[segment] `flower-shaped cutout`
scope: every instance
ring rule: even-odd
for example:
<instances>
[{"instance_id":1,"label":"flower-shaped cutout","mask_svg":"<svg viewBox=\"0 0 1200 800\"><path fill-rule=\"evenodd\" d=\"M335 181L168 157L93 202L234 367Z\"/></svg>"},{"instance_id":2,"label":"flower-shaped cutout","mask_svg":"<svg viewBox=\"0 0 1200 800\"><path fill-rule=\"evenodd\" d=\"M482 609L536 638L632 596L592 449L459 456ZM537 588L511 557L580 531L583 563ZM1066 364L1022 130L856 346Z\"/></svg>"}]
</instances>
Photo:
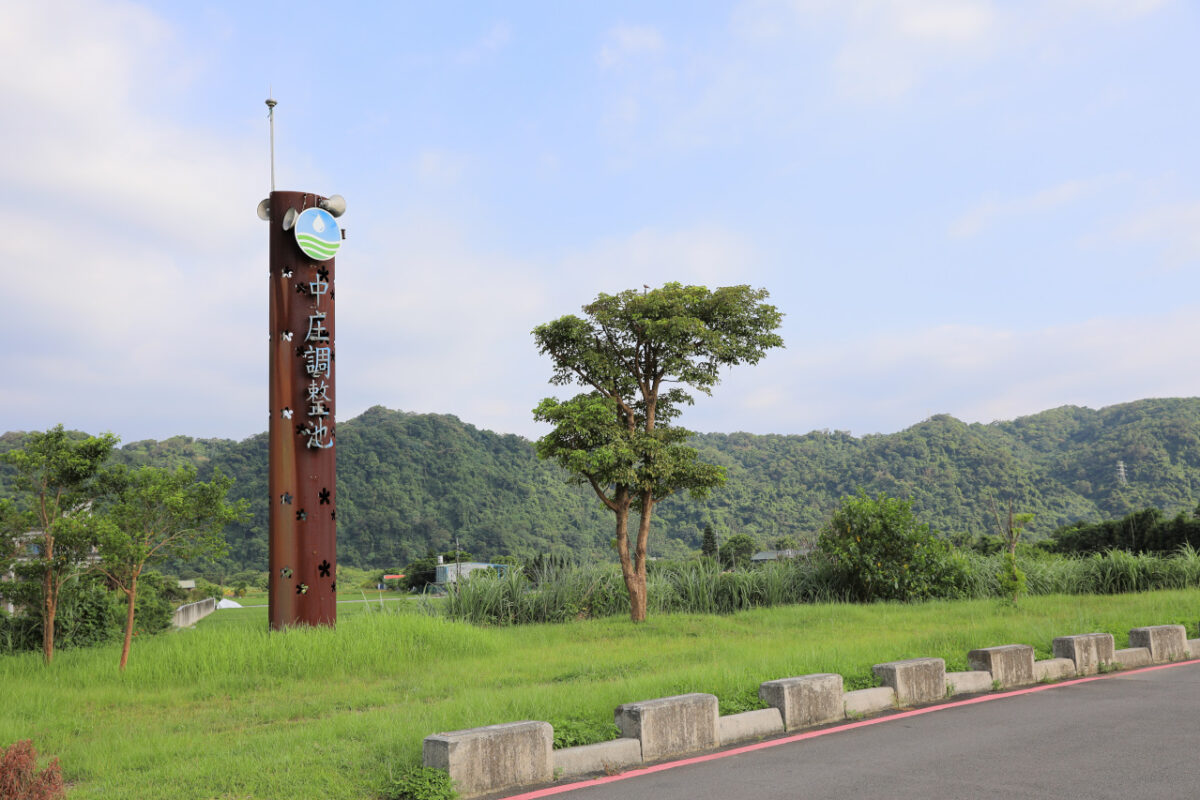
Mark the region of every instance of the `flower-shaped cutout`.
<instances>
[{"instance_id":1,"label":"flower-shaped cutout","mask_svg":"<svg viewBox=\"0 0 1200 800\"><path fill-rule=\"evenodd\" d=\"M293 496L289 493L285 492L281 495L280 504L292 504Z\"/></svg>"},{"instance_id":2,"label":"flower-shaped cutout","mask_svg":"<svg viewBox=\"0 0 1200 800\"><path fill-rule=\"evenodd\" d=\"M296 519L299 521L303 521L307 519L307 515L304 509L299 509L296 513Z\"/></svg>"},{"instance_id":3,"label":"flower-shaped cutout","mask_svg":"<svg viewBox=\"0 0 1200 800\"><path fill-rule=\"evenodd\" d=\"M329 271L327 267L322 267L317 270L317 274L322 282L329 282Z\"/></svg>"},{"instance_id":4,"label":"flower-shaped cutout","mask_svg":"<svg viewBox=\"0 0 1200 800\"><path fill-rule=\"evenodd\" d=\"M288 278L292 277L293 275L293 271L291 270L287 270L282 273L283 277Z\"/></svg>"},{"instance_id":5,"label":"flower-shaped cutout","mask_svg":"<svg viewBox=\"0 0 1200 800\"><path fill-rule=\"evenodd\" d=\"M281 578L286 579L290 579L293 574L293 570L289 567L283 567L280 571Z\"/></svg>"},{"instance_id":6,"label":"flower-shaped cutout","mask_svg":"<svg viewBox=\"0 0 1200 800\"><path fill-rule=\"evenodd\" d=\"M319 566L318 564L319 573L319 577L331 577L331 569L332 565L327 560L323 560Z\"/></svg>"},{"instance_id":7,"label":"flower-shaped cutout","mask_svg":"<svg viewBox=\"0 0 1200 800\"><path fill-rule=\"evenodd\" d=\"M293 413L292 409L290 407L286 407L281 410L281 417L284 419L292 419Z\"/></svg>"},{"instance_id":8,"label":"flower-shaped cutout","mask_svg":"<svg viewBox=\"0 0 1200 800\"><path fill-rule=\"evenodd\" d=\"M299 294L308 295L308 290L302 281L296 284L296 292Z\"/></svg>"},{"instance_id":9,"label":"flower-shaped cutout","mask_svg":"<svg viewBox=\"0 0 1200 800\"><path fill-rule=\"evenodd\" d=\"M336 520L336 510L332 510L330 516L331 520L337 521Z\"/></svg>"},{"instance_id":10,"label":"flower-shaped cutout","mask_svg":"<svg viewBox=\"0 0 1200 800\"><path fill-rule=\"evenodd\" d=\"M307 584L300 583L296 588L296 594L301 595L307 594L309 588Z\"/></svg>"},{"instance_id":11,"label":"flower-shaped cutout","mask_svg":"<svg viewBox=\"0 0 1200 800\"><path fill-rule=\"evenodd\" d=\"M336 581L332 583L331 584L331 592L336 593Z\"/></svg>"},{"instance_id":12,"label":"flower-shaped cutout","mask_svg":"<svg viewBox=\"0 0 1200 800\"><path fill-rule=\"evenodd\" d=\"M331 494L328 488L322 488L319 494L319 504L330 504L331 502L330 498Z\"/></svg>"},{"instance_id":13,"label":"flower-shaped cutout","mask_svg":"<svg viewBox=\"0 0 1200 800\"><path fill-rule=\"evenodd\" d=\"M283 341L293 341L293 332L285 330L281 333Z\"/></svg>"}]
</instances>

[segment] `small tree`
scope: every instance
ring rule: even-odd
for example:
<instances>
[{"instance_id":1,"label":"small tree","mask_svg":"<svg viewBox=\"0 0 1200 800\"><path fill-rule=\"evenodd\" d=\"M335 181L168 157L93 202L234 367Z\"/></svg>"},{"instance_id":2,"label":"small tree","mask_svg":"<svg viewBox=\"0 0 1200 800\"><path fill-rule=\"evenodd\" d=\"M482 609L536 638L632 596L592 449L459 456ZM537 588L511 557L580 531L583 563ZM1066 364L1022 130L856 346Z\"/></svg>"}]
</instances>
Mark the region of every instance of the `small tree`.
<instances>
[{"instance_id":1,"label":"small tree","mask_svg":"<svg viewBox=\"0 0 1200 800\"><path fill-rule=\"evenodd\" d=\"M17 567L21 577L40 581L44 662L51 663L54 652L55 621L60 593L65 582L83 570L96 542L96 520L90 515L90 506L102 492L97 479L100 469L119 439L110 434L76 440L69 437L61 424L44 433L32 433L27 437L24 447L4 453L3 459L16 468L15 488L24 495L24 511L8 524L18 526L21 534L32 533L35 558Z\"/></svg>"},{"instance_id":2,"label":"small tree","mask_svg":"<svg viewBox=\"0 0 1200 800\"><path fill-rule=\"evenodd\" d=\"M716 560L718 552L718 545L716 536L711 526L706 524L702 535L701 552L701 556Z\"/></svg>"},{"instance_id":3,"label":"small tree","mask_svg":"<svg viewBox=\"0 0 1200 800\"><path fill-rule=\"evenodd\" d=\"M747 534L742 533L729 536L720 552L721 566L730 569L743 569L749 566L752 557L757 548L756 540Z\"/></svg>"},{"instance_id":4,"label":"small tree","mask_svg":"<svg viewBox=\"0 0 1200 800\"><path fill-rule=\"evenodd\" d=\"M892 498L882 493L873 499L860 488L856 496L843 497L841 505L821 532L818 541L819 550L841 568L851 594L857 601L909 600L952 595L961 576L948 544L930 533L927 524L918 522L912 511L911 501Z\"/></svg>"},{"instance_id":5,"label":"small tree","mask_svg":"<svg viewBox=\"0 0 1200 800\"><path fill-rule=\"evenodd\" d=\"M1002 519L994 498L990 498L991 509L998 528L1006 546L999 582L1001 592L1015 605L1020 595L1024 593L1026 585L1026 576L1017 564L1016 550L1024 529L1033 519L1034 515L1030 513L1014 514L1013 501L1009 500L1006 520Z\"/></svg>"},{"instance_id":6,"label":"small tree","mask_svg":"<svg viewBox=\"0 0 1200 800\"><path fill-rule=\"evenodd\" d=\"M646 617L646 552L653 507L658 501L681 490L700 498L725 480L723 468L698 461L696 452L684 444L692 433L671 423L693 399L685 387L708 394L719 381L721 368L743 363L756 364L769 349L783 346L776 332L783 316L776 308L763 302L768 292L744 286L710 289L670 282L660 289L603 294L583 309L585 317L568 315L533 330L539 351L554 361L553 385L577 384L590 390L566 401L546 397L533 412L536 420L552 424L554 430L537 441L538 456L555 461L578 481L590 485L601 502L616 516L616 547L635 623ZM639 514L634 544L631 549L628 525L631 510Z\"/></svg>"},{"instance_id":7,"label":"small tree","mask_svg":"<svg viewBox=\"0 0 1200 800\"><path fill-rule=\"evenodd\" d=\"M146 466L132 472L118 471L110 476L115 499L106 510L106 524L101 527L100 549L103 557L101 571L126 595L127 609L120 668L124 671L130 650L139 580L147 566L170 558L189 559L222 555L227 547L223 532L225 525L247 516L245 499L231 505L225 500L233 481L217 472L210 482L198 482L195 468L189 465L172 471Z\"/></svg>"}]
</instances>

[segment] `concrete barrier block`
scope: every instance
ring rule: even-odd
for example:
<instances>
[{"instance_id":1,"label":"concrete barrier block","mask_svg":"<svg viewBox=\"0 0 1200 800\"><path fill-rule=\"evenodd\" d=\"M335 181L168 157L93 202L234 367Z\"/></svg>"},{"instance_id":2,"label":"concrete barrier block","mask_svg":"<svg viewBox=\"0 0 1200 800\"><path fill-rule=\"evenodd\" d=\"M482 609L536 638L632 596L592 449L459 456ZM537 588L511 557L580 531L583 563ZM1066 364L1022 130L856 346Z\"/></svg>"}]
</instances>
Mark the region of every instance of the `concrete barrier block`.
<instances>
[{"instance_id":1,"label":"concrete barrier block","mask_svg":"<svg viewBox=\"0 0 1200 800\"><path fill-rule=\"evenodd\" d=\"M1124 669L1148 665L1152 663L1149 649L1144 647L1130 647L1132 648L1114 650L1114 662Z\"/></svg>"},{"instance_id":2,"label":"concrete barrier block","mask_svg":"<svg viewBox=\"0 0 1200 800\"><path fill-rule=\"evenodd\" d=\"M994 682L999 682L1001 688L1032 684L1035 680L1033 671L1034 657L1034 650L1032 646L1020 644L1007 645L971 650L968 654L968 665L973 670L982 670L990 673Z\"/></svg>"},{"instance_id":3,"label":"concrete barrier block","mask_svg":"<svg viewBox=\"0 0 1200 800\"><path fill-rule=\"evenodd\" d=\"M719 740L722 745L734 742L780 734L785 731L782 715L778 708L760 709L719 717L718 726Z\"/></svg>"},{"instance_id":4,"label":"concrete barrier block","mask_svg":"<svg viewBox=\"0 0 1200 800\"><path fill-rule=\"evenodd\" d=\"M870 714L896 707L896 695L894 689L888 686L884 686L846 692L843 696L843 703L846 717L851 717Z\"/></svg>"},{"instance_id":5,"label":"concrete barrier block","mask_svg":"<svg viewBox=\"0 0 1200 800\"><path fill-rule=\"evenodd\" d=\"M553 751L553 773L556 778L571 777L596 773L610 773L641 763L641 744L637 739L627 738L620 738L610 741L575 747L565 748Z\"/></svg>"},{"instance_id":6,"label":"concrete barrier block","mask_svg":"<svg viewBox=\"0 0 1200 800\"><path fill-rule=\"evenodd\" d=\"M1076 662L1069 658L1055 658L1034 662L1034 677L1037 682L1055 681L1073 677L1077 674ZM1113 662L1111 656L1106 663Z\"/></svg>"},{"instance_id":7,"label":"concrete barrier block","mask_svg":"<svg viewBox=\"0 0 1200 800\"><path fill-rule=\"evenodd\" d=\"M801 676L764 682L760 686L758 693L759 698L780 712L786 731L804 727L844 719L843 694L843 679L841 675L825 673Z\"/></svg>"},{"instance_id":8,"label":"concrete barrier block","mask_svg":"<svg viewBox=\"0 0 1200 800\"><path fill-rule=\"evenodd\" d=\"M1190 639L1188 642L1190 654L1192 658L1200 658L1200 639Z\"/></svg>"},{"instance_id":9,"label":"concrete barrier block","mask_svg":"<svg viewBox=\"0 0 1200 800\"><path fill-rule=\"evenodd\" d=\"M1114 641L1111 634L1103 633L1091 633L1054 638L1052 645L1054 657L1072 659L1077 675L1089 675L1096 674L1102 666L1114 662Z\"/></svg>"},{"instance_id":10,"label":"concrete barrier block","mask_svg":"<svg viewBox=\"0 0 1200 800\"><path fill-rule=\"evenodd\" d=\"M1144 647L1150 651L1151 660L1156 663L1186 659L1190 654L1184 625L1159 625L1132 629L1129 633L1129 642L1131 647Z\"/></svg>"},{"instance_id":11,"label":"concrete barrier block","mask_svg":"<svg viewBox=\"0 0 1200 800\"><path fill-rule=\"evenodd\" d=\"M948 694L956 695L963 694L969 694L992 691L993 686L991 672L976 670L974 671L954 672L946 673L945 680Z\"/></svg>"},{"instance_id":12,"label":"concrete barrier block","mask_svg":"<svg viewBox=\"0 0 1200 800\"><path fill-rule=\"evenodd\" d=\"M553 780L553 732L550 723L537 721L521 721L437 734L425 737L423 745L423 762L425 766L446 770L465 798L516 786L547 782Z\"/></svg>"},{"instance_id":13,"label":"concrete barrier block","mask_svg":"<svg viewBox=\"0 0 1200 800\"><path fill-rule=\"evenodd\" d=\"M181 606L174 611L172 623L174 627L179 628L190 627L216 610L216 601L213 597Z\"/></svg>"},{"instance_id":14,"label":"concrete barrier block","mask_svg":"<svg viewBox=\"0 0 1200 800\"><path fill-rule=\"evenodd\" d=\"M650 761L673 755L715 748L719 745L718 722L718 701L715 695L695 693L625 704L615 710L615 722L624 737L638 739L641 743L643 760Z\"/></svg>"},{"instance_id":15,"label":"concrete barrier block","mask_svg":"<svg viewBox=\"0 0 1200 800\"><path fill-rule=\"evenodd\" d=\"M902 706L939 701L945 694L945 667L944 660L940 658L918 658L873 665L873 672L885 685L894 689L897 703Z\"/></svg>"}]
</instances>

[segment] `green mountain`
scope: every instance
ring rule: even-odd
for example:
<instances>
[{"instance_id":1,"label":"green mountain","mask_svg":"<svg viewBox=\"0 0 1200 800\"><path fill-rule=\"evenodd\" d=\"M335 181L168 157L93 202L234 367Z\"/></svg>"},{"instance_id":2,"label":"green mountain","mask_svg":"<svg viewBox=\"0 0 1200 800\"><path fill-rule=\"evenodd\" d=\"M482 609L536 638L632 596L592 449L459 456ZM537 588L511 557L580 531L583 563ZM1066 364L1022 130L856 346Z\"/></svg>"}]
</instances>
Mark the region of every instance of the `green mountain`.
<instances>
[{"instance_id":1,"label":"green mountain","mask_svg":"<svg viewBox=\"0 0 1200 800\"><path fill-rule=\"evenodd\" d=\"M858 489L912 498L919 517L945 536L971 536L995 531L991 500L1036 514L1029 533L1037 538L1073 521L1111 519L1148 506L1172 514L1193 509L1200 500L1200 398L1143 400L1096 410L1067 406L1004 423L968 424L941 414L895 434L859 436L825 430L801 435L699 434L692 440L704 458L727 467L728 483L704 502L672 497L658 506L650 546L652 556L678 556L699 548L701 531L706 524L721 534L749 533L765 546L784 535L802 539L814 534L844 496ZM451 416L413 414L374 407L338 427L339 558L343 563L364 567L397 567L432 550L451 550L457 535L461 548L479 557L557 552L582 559L611 559L612 521L588 488L571 485L556 466L537 460L529 440L478 429ZM130 443L117 451L116 460L131 465L196 463L204 478L216 467L236 479L233 495L251 500L253 519L228 530L231 566L265 569L267 560L266 434L240 441L179 437ZM0 435L0 452L21 445L22 433ZM11 476L0 469L0 485Z\"/></svg>"}]
</instances>

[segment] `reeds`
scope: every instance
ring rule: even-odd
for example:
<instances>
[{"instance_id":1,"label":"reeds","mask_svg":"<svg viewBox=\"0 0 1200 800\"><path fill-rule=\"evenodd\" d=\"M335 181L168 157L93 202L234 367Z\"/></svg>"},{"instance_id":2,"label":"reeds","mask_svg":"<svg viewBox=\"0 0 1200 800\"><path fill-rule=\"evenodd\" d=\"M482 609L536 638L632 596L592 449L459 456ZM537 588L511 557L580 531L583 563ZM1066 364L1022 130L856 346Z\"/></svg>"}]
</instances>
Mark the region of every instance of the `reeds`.
<instances>
[{"instance_id":1,"label":"reeds","mask_svg":"<svg viewBox=\"0 0 1200 800\"><path fill-rule=\"evenodd\" d=\"M819 558L771 562L744 570L722 571L709 560L656 563L647 579L648 607L651 613L729 614L756 608L803 603L847 601L849 594L849 578L834 564ZM549 570L534 583L515 570L505 577L477 576L463 581L440 608L452 619L487 625L506 625L553 622L628 614L629 602L620 573L616 565L596 565ZM1116 594L1159 589L1200 588L1200 553L1187 545L1173 555L1133 554L1118 549L1082 557L1050 556L1018 559L1026 578L1028 595L1064 594ZM955 551L957 583L946 587L940 599L981 599L1001 596L998 578L1003 567L1003 554L986 556L964 551Z\"/></svg>"}]
</instances>

